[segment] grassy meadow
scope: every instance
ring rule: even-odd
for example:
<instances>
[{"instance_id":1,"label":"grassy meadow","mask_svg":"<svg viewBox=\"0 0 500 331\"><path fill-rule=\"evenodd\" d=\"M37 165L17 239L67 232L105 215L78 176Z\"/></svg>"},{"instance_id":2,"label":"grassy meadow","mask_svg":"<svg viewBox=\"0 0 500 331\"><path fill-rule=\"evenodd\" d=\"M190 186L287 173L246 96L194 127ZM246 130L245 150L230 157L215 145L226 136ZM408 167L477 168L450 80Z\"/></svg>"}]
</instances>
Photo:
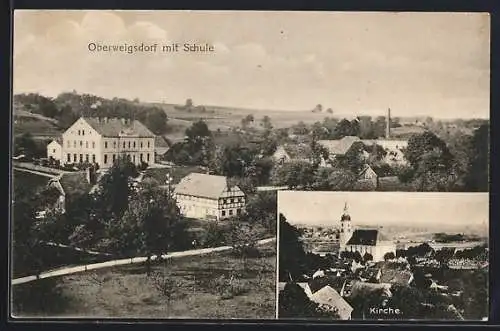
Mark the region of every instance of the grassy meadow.
<instances>
[{"instance_id":1,"label":"grassy meadow","mask_svg":"<svg viewBox=\"0 0 500 331\"><path fill-rule=\"evenodd\" d=\"M18 317L64 317L97 318L193 318L246 319L250 318L271 319L275 317L275 266L276 258L275 243L259 247L260 257L243 259L230 252L218 253L189 257L181 257L154 265L148 277L145 265L133 265L104 269L54 278L15 286L13 294L14 315Z\"/></svg>"}]
</instances>

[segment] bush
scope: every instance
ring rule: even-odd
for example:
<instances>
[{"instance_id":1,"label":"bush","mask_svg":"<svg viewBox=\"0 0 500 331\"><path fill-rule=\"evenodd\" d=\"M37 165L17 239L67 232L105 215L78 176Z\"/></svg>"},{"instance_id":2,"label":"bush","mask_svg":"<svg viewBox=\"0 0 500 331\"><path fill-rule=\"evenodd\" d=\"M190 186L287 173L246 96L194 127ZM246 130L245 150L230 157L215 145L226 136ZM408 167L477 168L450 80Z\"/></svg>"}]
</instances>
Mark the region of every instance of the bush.
<instances>
[{"instance_id":1,"label":"bush","mask_svg":"<svg viewBox=\"0 0 500 331\"><path fill-rule=\"evenodd\" d=\"M229 277L224 276L226 275L222 275L212 280L211 288L215 289L219 295L221 300L225 300L233 298L236 296L241 295L247 293L250 289L244 282L232 275Z\"/></svg>"}]
</instances>

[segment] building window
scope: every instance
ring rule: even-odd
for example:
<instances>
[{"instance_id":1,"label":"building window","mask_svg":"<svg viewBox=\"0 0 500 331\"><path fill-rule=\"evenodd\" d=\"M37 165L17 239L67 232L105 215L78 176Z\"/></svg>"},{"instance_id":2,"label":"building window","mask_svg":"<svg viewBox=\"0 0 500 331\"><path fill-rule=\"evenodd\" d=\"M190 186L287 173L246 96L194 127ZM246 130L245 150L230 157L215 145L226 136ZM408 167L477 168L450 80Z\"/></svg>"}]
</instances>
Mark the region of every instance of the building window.
<instances>
[{"instance_id":1,"label":"building window","mask_svg":"<svg viewBox=\"0 0 500 331\"><path fill-rule=\"evenodd\" d=\"M73 147L76 148L77 146L76 145L76 141L73 142Z\"/></svg>"},{"instance_id":2,"label":"building window","mask_svg":"<svg viewBox=\"0 0 500 331\"><path fill-rule=\"evenodd\" d=\"M116 147L117 144L115 140L113 143L113 148L115 148L116 150L117 145Z\"/></svg>"},{"instance_id":3,"label":"building window","mask_svg":"<svg viewBox=\"0 0 500 331\"><path fill-rule=\"evenodd\" d=\"M148 141L147 147L150 148L150 142Z\"/></svg>"},{"instance_id":4,"label":"building window","mask_svg":"<svg viewBox=\"0 0 500 331\"><path fill-rule=\"evenodd\" d=\"M67 155L67 162L70 163L71 161L71 156L69 152Z\"/></svg>"},{"instance_id":5,"label":"building window","mask_svg":"<svg viewBox=\"0 0 500 331\"><path fill-rule=\"evenodd\" d=\"M79 162L82 163L83 163L83 154L80 154L79 157Z\"/></svg>"},{"instance_id":6,"label":"building window","mask_svg":"<svg viewBox=\"0 0 500 331\"><path fill-rule=\"evenodd\" d=\"M88 150L88 141L86 141L86 147Z\"/></svg>"},{"instance_id":7,"label":"building window","mask_svg":"<svg viewBox=\"0 0 500 331\"><path fill-rule=\"evenodd\" d=\"M81 135L81 131L79 129L78 131L78 135Z\"/></svg>"},{"instance_id":8,"label":"building window","mask_svg":"<svg viewBox=\"0 0 500 331\"><path fill-rule=\"evenodd\" d=\"M95 142L92 142L92 147L94 150L95 146Z\"/></svg>"},{"instance_id":9,"label":"building window","mask_svg":"<svg viewBox=\"0 0 500 331\"><path fill-rule=\"evenodd\" d=\"M241 210L239 207L237 210L237 215L240 215L241 214Z\"/></svg>"},{"instance_id":10,"label":"building window","mask_svg":"<svg viewBox=\"0 0 500 331\"><path fill-rule=\"evenodd\" d=\"M108 142L106 140L105 145L106 150L108 147Z\"/></svg>"},{"instance_id":11,"label":"building window","mask_svg":"<svg viewBox=\"0 0 500 331\"><path fill-rule=\"evenodd\" d=\"M140 156L140 160L142 163L143 159L143 155L141 152Z\"/></svg>"},{"instance_id":12,"label":"building window","mask_svg":"<svg viewBox=\"0 0 500 331\"><path fill-rule=\"evenodd\" d=\"M221 214L223 217L226 216L226 211L223 210L221 213Z\"/></svg>"},{"instance_id":13,"label":"building window","mask_svg":"<svg viewBox=\"0 0 500 331\"><path fill-rule=\"evenodd\" d=\"M136 157L134 154L133 156L133 161L134 165L136 161Z\"/></svg>"},{"instance_id":14,"label":"building window","mask_svg":"<svg viewBox=\"0 0 500 331\"><path fill-rule=\"evenodd\" d=\"M83 141L80 141L80 147L83 147Z\"/></svg>"},{"instance_id":15,"label":"building window","mask_svg":"<svg viewBox=\"0 0 500 331\"><path fill-rule=\"evenodd\" d=\"M85 159L85 160L88 164L89 160L89 154L86 154Z\"/></svg>"},{"instance_id":16,"label":"building window","mask_svg":"<svg viewBox=\"0 0 500 331\"><path fill-rule=\"evenodd\" d=\"M140 142L140 148L143 148L143 142Z\"/></svg>"},{"instance_id":17,"label":"building window","mask_svg":"<svg viewBox=\"0 0 500 331\"><path fill-rule=\"evenodd\" d=\"M146 154L147 158L147 162L151 161L150 160L150 154L148 154L150 153Z\"/></svg>"},{"instance_id":18,"label":"building window","mask_svg":"<svg viewBox=\"0 0 500 331\"><path fill-rule=\"evenodd\" d=\"M84 136L85 135L85 131L83 129L82 131L82 135Z\"/></svg>"},{"instance_id":19,"label":"building window","mask_svg":"<svg viewBox=\"0 0 500 331\"><path fill-rule=\"evenodd\" d=\"M233 215L233 211L231 208L229 211L229 215L232 216Z\"/></svg>"},{"instance_id":20,"label":"building window","mask_svg":"<svg viewBox=\"0 0 500 331\"><path fill-rule=\"evenodd\" d=\"M127 147L126 146L126 143L124 141L123 143L123 148Z\"/></svg>"},{"instance_id":21,"label":"building window","mask_svg":"<svg viewBox=\"0 0 500 331\"><path fill-rule=\"evenodd\" d=\"M77 154L72 155L75 157L73 159L75 164L77 161Z\"/></svg>"},{"instance_id":22,"label":"building window","mask_svg":"<svg viewBox=\"0 0 500 331\"><path fill-rule=\"evenodd\" d=\"M131 142L129 140L128 142L128 148L132 147L131 146Z\"/></svg>"},{"instance_id":23,"label":"building window","mask_svg":"<svg viewBox=\"0 0 500 331\"><path fill-rule=\"evenodd\" d=\"M53 149L53 153L57 152L55 151L57 150Z\"/></svg>"},{"instance_id":24,"label":"building window","mask_svg":"<svg viewBox=\"0 0 500 331\"><path fill-rule=\"evenodd\" d=\"M94 153L92 156L92 163L96 163L96 157Z\"/></svg>"},{"instance_id":25,"label":"building window","mask_svg":"<svg viewBox=\"0 0 500 331\"><path fill-rule=\"evenodd\" d=\"M133 148L136 148L136 142L134 140L133 144Z\"/></svg>"},{"instance_id":26,"label":"building window","mask_svg":"<svg viewBox=\"0 0 500 331\"><path fill-rule=\"evenodd\" d=\"M108 155L106 154L104 154L104 164L107 164Z\"/></svg>"},{"instance_id":27,"label":"building window","mask_svg":"<svg viewBox=\"0 0 500 331\"><path fill-rule=\"evenodd\" d=\"M112 158L113 164L116 160L116 155L114 154L113 153Z\"/></svg>"},{"instance_id":28,"label":"building window","mask_svg":"<svg viewBox=\"0 0 500 331\"><path fill-rule=\"evenodd\" d=\"M230 203L234 203L234 199L232 197L230 200Z\"/></svg>"}]
</instances>

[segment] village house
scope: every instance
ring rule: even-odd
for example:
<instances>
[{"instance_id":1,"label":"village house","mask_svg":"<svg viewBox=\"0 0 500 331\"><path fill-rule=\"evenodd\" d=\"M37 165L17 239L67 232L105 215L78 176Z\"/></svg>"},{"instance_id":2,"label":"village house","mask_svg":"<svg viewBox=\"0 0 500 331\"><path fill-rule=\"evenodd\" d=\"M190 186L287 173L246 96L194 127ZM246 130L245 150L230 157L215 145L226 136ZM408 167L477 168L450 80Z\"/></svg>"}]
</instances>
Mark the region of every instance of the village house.
<instances>
[{"instance_id":1,"label":"village house","mask_svg":"<svg viewBox=\"0 0 500 331\"><path fill-rule=\"evenodd\" d=\"M378 189L379 185L379 177L377 173L367 164L365 164L363 168L358 175L357 180L355 184L355 189L364 190L374 190Z\"/></svg>"},{"instance_id":2,"label":"village house","mask_svg":"<svg viewBox=\"0 0 500 331\"><path fill-rule=\"evenodd\" d=\"M170 147L166 140L161 136L156 136L155 140L154 149L155 158L155 162L158 163L163 160L164 160L165 156L165 154L169 151Z\"/></svg>"},{"instance_id":3,"label":"village house","mask_svg":"<svg viewBox=\"0 0 500 331\"><path fill-rule=\"evenodd\" d=\"M330 308L333 310L337 310L340 320L350 320L352 313L354 309L349 304L336 290L331 287L327 285L314 293L310 296L311 301L316 303L323 307Z\"/></svg>"},{"instance_id":4,"label":"village house","mask_svg":"<svg viewBox=\"0 0 500 331\"><path fill-rule=\"evenodd\" d=\"M203 219L213 218L218 220L241 214L244 210L246 201L245 193L236 185L231 185L228 181L226 177L199 173L192 173L181 179L174 189L174 194L181 212L185 216L190 218Z\"/></svg>"},{"instance_id":5,"label":"village house","mask_svg":"<svg viewBox=\"0 0 500 331\"><path fill-rule=\"evenodd\" d=\"M383 159L383 161L390 165L406 164L406 160L404 155L404 151L408 145L408 141L401 139L394 139L391 136L391 113L389 108L386 119L386 132L384 138L372 139L361 139L356 136L346 136L340 139L332 140L321 140L317 142L327 149L329 153L329 159L333 160L337 157L344 156L352 147L356 143L361 143L368 147L377 145L383 148L386 153ZM370 153L363 149L363 156L366 160L369 157Z\"/></svg>"},{"instance_id":6,"label":"village house","mask_svg":"<svg viewBox=\"0 0 500 331\"><path fill-rule=\"evenodd\" d=\"M59 138L52 140L47 146L47 158L49 159L53 159L59 161L63 160L62 159L62 139L60 136Z\"/></svg>"},{"instance_id":7,"label":"village house","mask_svg":"<svg viewBox=\"0 0 500 331\"><path fill-rule=\"evenodd\" d=\"M296 144L289 144L279 145L276 150L272 157L274 161L278 164L282 164L293 161L297 161L310 162L312 152L310 146L304 143L300 143Z\"/></svg>"},{"instance_id":8,"label":"village house","mask_svg":"<svg viewBox=\"0 0 500 331\"><path fill-rule=\"evenodd\" d=\"M392 252L395 254L396 250L396 246L394 242L385 239L378 228L372 229L353 229L351 218L347 210L347 203L344 208L344 212L341 217L340 238L340 244L339 255L344 251L351 252L359 252L363 257L366 253L370 254L375 262L383 261L386 253Z\"/></svg>"},{"instance_id":9,"label":"village house","mask_svg":"<svg viewBox=\"0 0 500 331\"><path fill-rule=\"evenodd\" d=\"M353 310L349 303L344 299L334 287L329 284L327 279L323 278L324 282L320 283L308 282L300 282L296 284L301 287L304 292L311 301L316 303L324 309L332 311L337 311L341 320L350 320ZM280 283L280 289L284 290L284 283Z\"/></svg>"},{"instance_id":10,"label":"village house","mask_svg":"<svg viewBox=\"0 0 500 331\"><path fill-rule=\"evenodd\" d=\"M114 161L123 156L127 157L130 161L137 165L143 162L150 164L154 164L155 152L155 135L139 121L121 118L107 118L81 117L62 134L61 153L61 164L87 163L98 164L101 169L109 168L113 165ZM52 142L47 146L48 154L58 147L57 146Z\"/></svg>"}]
</instances>

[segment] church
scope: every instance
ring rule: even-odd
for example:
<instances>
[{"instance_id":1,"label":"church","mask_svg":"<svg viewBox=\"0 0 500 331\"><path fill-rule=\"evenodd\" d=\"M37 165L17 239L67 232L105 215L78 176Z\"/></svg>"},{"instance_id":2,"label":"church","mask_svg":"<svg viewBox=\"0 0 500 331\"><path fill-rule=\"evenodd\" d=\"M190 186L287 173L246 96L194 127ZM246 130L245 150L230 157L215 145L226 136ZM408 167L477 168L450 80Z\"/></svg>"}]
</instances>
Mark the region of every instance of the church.
<instances>
[{"instance_id":1,"label":"church","mask_svg":"<svg viewBox=\"0 0 500 331\"><path fill-rule=\"evenodd\" d=\"M396 246L394 242L386 239L378 228L366 229L354 229L353 227L351 218L348 212L347 204L346 202L340 222L340 234L339 239L340 245L339 254L344 251L359 252L363 256L367 253L372 254L374 262L383 261L385 254L391 252L395 253L396 249Z\"/></svg>"}]
</instances>

